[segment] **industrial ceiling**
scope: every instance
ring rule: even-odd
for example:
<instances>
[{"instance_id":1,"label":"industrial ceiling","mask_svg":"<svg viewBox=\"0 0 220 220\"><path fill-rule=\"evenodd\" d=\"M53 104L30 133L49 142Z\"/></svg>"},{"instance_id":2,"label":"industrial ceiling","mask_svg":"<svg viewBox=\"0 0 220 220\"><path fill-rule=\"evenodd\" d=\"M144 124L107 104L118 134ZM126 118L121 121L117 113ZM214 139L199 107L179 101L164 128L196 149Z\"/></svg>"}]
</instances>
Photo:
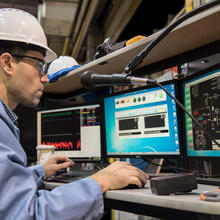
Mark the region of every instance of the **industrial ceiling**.
<instances>
[{"instance_id":1,"label":"industrial ceiling","mask_svg":"<svg viewBox=\"0 0 220 220\"><path fill-rule=\"evenodd\" d=\"M173 0L166 1L167 3L162 7L158 7L157 1L127 0L0 0L0 8L16 8L24 10L34 15L41 24L47 36L49 47L55 51L58 56L63 55L68 55L73 57L80 63L86 63L92 60L98 45L102 43L106 38L111 37L111 42L115 42L123 37L129 37L127 33L136 34L131 29L136 31L137 35L142 32L138 29L147 30L148 24L151 29L151 33L155 27L151 26L156 24L161 16L162 12L168 14L172 13L176 14L184 5L184 0L178 1L179 5ZM133 23L128 29L128 25L132 18L135 17L135 21L137 22L141 21L141 24ZM157 28L163 28L167 21L167 15L164 22ZM166 10L174 8L174 12ZM146 18L147 15L152 17L153 19ZM159 1L161 5L165 1ZM163 9L161 12L159 8Z\"/></svg>"}]
</instances>

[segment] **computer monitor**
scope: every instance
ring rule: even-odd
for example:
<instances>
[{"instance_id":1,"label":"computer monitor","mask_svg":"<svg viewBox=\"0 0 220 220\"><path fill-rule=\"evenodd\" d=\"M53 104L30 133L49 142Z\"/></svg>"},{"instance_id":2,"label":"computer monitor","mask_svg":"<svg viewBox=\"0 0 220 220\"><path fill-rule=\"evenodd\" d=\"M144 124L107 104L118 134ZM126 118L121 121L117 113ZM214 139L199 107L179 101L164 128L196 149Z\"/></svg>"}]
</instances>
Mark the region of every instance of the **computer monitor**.
<instances>
[{"instance_id":1,"label":"computer monitor","mask_svg":"<svg viewBox=\"0 0 220 220\"><path fill-rule=\"evenodd\" d=\"M205 70L197 74L185 78L182 85L183 87L184 100L184 104L186 108L197 120L210 135L220 144L220 68L216 69L211 69ZM204 158L207 159L220 158L220 150L219 146L212 141L204 132L202 129L195 125L195 124L189 116L185 114L185 125L186 147L186 152L188 157L200 159Z\"/></svg>"},{"instance_id":2,"label":"computer monitor","mask_svg":"<svg viewBox=\"0 0 220 220\"><path fill-rule=\"evenodd\" d=\"M181 150L179 126L179 113L175 101L170 98L159 86L147 86L129 90L108 96L104 97L105 134L106 144L106 149L107 157L147 157L152 158L181 157ZM167 91L171 93L173 96L177 97L177 85L172 80L163 84Z\"/></svg>"},{"instance_id":3,"label":"computer monitor","mask_svg":"<svg viewBox=\"0 0 220 220\"><path fill-rule=\"evenodd\" d=\"M37 111L37 145L55 145L55 155L64 155L77 161L81 161L100 162L103 158L102 144L101 133L101 107L99 103L93 104L86 104L78 105L66 108L61 108L49 110Z\"/></svg>"}]
</instances>

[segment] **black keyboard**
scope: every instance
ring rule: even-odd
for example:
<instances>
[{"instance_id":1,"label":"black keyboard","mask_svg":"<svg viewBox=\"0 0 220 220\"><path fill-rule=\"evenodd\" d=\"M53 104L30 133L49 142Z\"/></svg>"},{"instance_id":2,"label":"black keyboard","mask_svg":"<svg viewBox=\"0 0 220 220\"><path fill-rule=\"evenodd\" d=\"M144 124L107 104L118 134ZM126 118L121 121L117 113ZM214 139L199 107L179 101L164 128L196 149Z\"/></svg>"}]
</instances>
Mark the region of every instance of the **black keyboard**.
<instances>
[{"instance_id":1,"label":"black keyboard","mask_svg":"<svg viewBox=\"0 0 220 220\"><path fill-rule=\"evenodd\" d=\"M69 171L69 172L54 176L47 179L45 180L48 182L54 182L69 183L79 179L87 177L92 175L99 171L100 170L73 170Z\"/></svg>"},{"instance_id":2,"label":"black keyboard","mask_svg":"<svg viewBox=\"0 0 220 220\"><path fill-rule=\"evenodd\" d=\"M99 171L100 170L96 170L96 169L94 170L72 170L67 173L67 175L71 176L72 177L87 177L92 175Z\"/></svg>"}]
</instances>

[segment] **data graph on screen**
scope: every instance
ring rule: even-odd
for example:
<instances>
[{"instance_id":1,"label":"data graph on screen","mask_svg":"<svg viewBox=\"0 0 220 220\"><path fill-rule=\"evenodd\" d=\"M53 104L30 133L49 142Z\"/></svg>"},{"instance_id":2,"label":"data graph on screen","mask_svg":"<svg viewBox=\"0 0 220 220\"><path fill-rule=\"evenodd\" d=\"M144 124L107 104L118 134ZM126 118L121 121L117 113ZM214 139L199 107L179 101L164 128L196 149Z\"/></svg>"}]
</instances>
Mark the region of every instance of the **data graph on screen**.
<instances>
[{"instance_id":1,"label":"data graph on screen","mask_svg":"<svg viewBox=\"0 0 220 220\"><path fill-rule=\"evenodd\" d=\"M41 143L44 145L53 145L55 146L57 151L68 150L81 150L80 135L80 110L65 110L67 111L59 112L52 112L46 113L46 112L41 114L41 133L42 131L41 139ZM69 123L69 121L73 121L74 119L74 123Z\"/></svg>"},{"instance_id":2,"label":"data graph on screen","mask_svg":"<svg viewBox=\"0 0 220 220\"><path fill-rule=\"evenodd\" d=\"M57 109L40 111L37 113L38 137L37 141L38 145L54 145L56 149L55 150L55 154L60 155L64 155L73 158L88 158L92 159L97 160L101 159L102 153L101 147L101 143L100 106L99 104L93 104L91 105L73 106L75 107Z\"/></svg>"}]
</instances>

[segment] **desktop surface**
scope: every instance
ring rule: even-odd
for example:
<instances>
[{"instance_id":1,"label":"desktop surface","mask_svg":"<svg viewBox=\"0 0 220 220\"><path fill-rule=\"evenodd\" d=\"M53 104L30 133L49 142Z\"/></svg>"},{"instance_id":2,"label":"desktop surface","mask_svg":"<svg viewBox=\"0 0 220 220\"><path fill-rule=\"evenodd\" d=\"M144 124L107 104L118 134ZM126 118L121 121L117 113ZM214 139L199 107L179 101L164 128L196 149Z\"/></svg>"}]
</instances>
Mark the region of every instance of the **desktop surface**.
<instances>
[{"instance_id":1,"label":"desktop surface","mask_svg":"<svg viewBox=\"0 0 220 220\"><path fill-rule=\"evenodd\" d=\"M208 202L200 200L200 194L206 191L215 191L217 187L206 185L198 185L198 189L192 191L192 192L181 194L181 193L174 195L163 195L159 196L152 193L150 188L149 181L143 189L137 189L129 190L131 189L115 190L110 190L105 193L104 198L112 200L112 208L114 208L114 202L116 203L119 199L122 205L124 203L122 202L136 204L136 206L141 205L145 205L152 209L152 206L157 207L156 211L157 211L159 215L160 208L165 208L174 210L178 211L179 210L183 211L203 214L212 215L216 215L220 216L219 202ZM147 208L146 210L146 215L148 215ZM135 206L132 208L135 209ZM123 210L123 207L120 209ZM141 207L144 208L144 206Z\"/></svg>"},{"instance_id":2,"label":"desktop surface","mask_svg":"<svg viewBox=\"0 0 220 220\"><path fill-rule=\"evenodd\" d=\"M131 189L109 190L104 194L104 198L105 208L113 209L131 212L143 215L161 217L166 217L170 216L169 220L170 219L176 219L177 216L181 217L185 216L189 218L186 219L200 219L199 216L203 219L219 219L220 215L219 202L210 202L204 201L200 199L200 194L206 191L214 191L218 188L216 186L204 185L198 184L198 189L192 191L192 192L167 195L157 195L152 193L150 187L149 181L142 189ZM54 182L45 182L44 188L50 190L54 189L55 187L63 185L63 183Z\"/></svg>"}]
</instances>

